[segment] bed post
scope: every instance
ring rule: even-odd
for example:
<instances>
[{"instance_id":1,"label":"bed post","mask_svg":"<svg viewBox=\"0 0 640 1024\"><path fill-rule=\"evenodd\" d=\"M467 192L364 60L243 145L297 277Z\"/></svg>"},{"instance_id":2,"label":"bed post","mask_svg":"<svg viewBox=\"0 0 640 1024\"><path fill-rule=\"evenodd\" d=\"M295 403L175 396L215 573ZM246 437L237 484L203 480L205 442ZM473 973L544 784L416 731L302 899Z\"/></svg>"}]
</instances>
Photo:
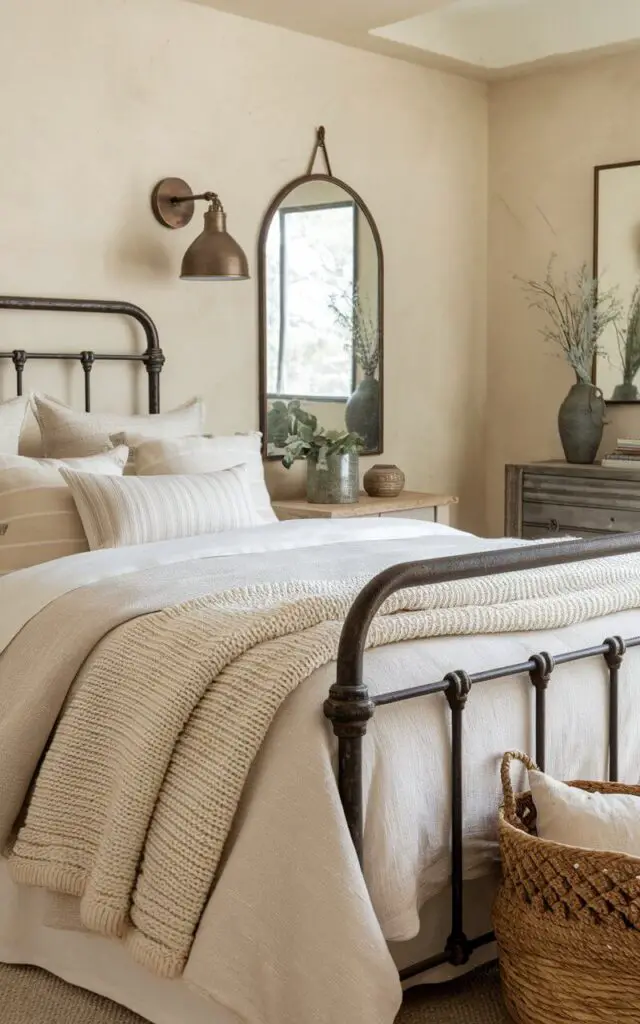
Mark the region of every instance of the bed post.
<instances>
[{"instance_id":1,"label":"bed post","mask_svg":"<svg viewBox=\"0 0 640 1024\"><path fill-rule=\"evenodd\" d=\"M362 788L362 745L368 722L374 714L375 706L369 695L367 688L362 682L351 685L338 682L331 687L329 698L324 703L324 714L331 720L334 733L338 738L338 783L340 796L352 840L361 866L363 862L363 811Z\"/></svg>"}]
</instances>

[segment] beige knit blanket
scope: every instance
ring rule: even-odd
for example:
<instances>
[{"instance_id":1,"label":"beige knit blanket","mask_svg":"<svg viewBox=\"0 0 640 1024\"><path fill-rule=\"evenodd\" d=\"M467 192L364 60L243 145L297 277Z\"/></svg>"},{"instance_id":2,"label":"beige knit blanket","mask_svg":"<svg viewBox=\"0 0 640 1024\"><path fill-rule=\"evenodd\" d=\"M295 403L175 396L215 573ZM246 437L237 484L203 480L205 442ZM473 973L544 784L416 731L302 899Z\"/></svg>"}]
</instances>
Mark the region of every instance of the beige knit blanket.
<instances>
[{"instance_id":1,"label":"beige knit blanket","mask_svg":"<svg viewBox=\"0 0 640 1024\"><path fill-rule=\"evenodd\" d=\"M96 648L79 675L35 782L26 816L9 862L15 880L80 897L81 921L87 929L125 940L135 959L168 978L181 973L216 874L249 771L272 720L287 695L320 666L335 658L342 622L364 579L335 582L271 584L232 590L134 619L107 636ZM404 591L389 600L371 627L369 647L422 637L552 629L640 605L640 557L633 556Z\"/></svg>"}]
</instances>

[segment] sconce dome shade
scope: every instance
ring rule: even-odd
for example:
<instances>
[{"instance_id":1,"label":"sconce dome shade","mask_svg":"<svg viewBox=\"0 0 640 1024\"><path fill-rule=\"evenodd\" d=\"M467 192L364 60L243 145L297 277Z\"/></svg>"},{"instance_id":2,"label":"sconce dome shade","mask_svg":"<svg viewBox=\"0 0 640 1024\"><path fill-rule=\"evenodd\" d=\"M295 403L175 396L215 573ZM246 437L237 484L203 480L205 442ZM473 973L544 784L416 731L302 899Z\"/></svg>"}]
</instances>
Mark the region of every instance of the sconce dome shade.
<instances>
[{"instance_id":1,"label":"sconce dome shade","mask_svg":"<svg viewBox=\"0 0 640 1024\"><path fill-rule=\"evenodd\" d=\"M249 278L248 260L241 246L226 231L226 216L223 211L214 209L204 212L204 230L187 249L182 261L181 278L191 280L245 280Z\"/></svg>"}]
</instances>

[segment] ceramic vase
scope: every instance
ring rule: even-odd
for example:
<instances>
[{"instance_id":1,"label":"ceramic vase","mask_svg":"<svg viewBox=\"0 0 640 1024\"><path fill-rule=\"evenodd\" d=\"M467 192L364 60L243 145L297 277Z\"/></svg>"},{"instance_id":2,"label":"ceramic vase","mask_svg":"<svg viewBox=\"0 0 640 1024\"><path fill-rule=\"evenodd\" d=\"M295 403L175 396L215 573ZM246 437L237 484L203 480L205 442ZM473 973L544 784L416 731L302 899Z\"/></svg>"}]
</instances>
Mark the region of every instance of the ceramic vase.
<instances>
[{"instance_id":1,"label":"ceramic vase","mask_svg":"<svg viewBox=\"0 0 640 1024\"><path fill-rule=\"evenodd\" d=\"M404 488L405 482L405 475L396 465L376 464L367 471L363 478L363 486L366 493L371 497L390 498L398 496Z\"/></svg>"},{"instance_id":2,"label":"ceramic vase","mask_svg":"<svg viewBox=\"0 0 640 1024\"><path fill-rule=\"evenodd\" d=\"M632 383L623 383L616 386L611 397L613 401L628 402L634 402L638 401L638 389L636 385Z\"/></svg>"},{"instance_id":3,"label":"ceramic vase","mask_svg":"<svg viewBox=\"0 0 640 1024\"><path fill-rule=\"evenodd\" d=\"M345 420L348 431L358 433L365 441L366 451L376 451L380 446L380 386L379 381L372 377L365 377L359 383L346 404Z\"/></svg>"},{"instance_id":4,"label":"ceramic vase","mask_svg":"<svg viewBox=\"0 0 640 1024\"><path fill-rule=\"evenodd\" d=\"M573 385L559 410L558 425L561 441L567 462L575 464L590 464L594 462L602 439L606 408L602 393L597 387L589 383L579 382Z\"/></svg>"}]
</instances>

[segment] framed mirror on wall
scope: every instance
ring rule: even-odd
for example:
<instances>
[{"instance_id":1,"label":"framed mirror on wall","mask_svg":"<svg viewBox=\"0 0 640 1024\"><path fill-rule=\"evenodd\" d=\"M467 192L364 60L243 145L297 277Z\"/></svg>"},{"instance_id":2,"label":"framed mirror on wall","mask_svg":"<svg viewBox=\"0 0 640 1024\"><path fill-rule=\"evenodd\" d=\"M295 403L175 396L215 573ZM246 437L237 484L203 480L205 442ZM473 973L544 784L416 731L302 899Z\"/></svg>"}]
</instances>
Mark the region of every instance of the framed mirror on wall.
<instances>
[{"instance_id":1,"label":"framed mirror on wall","mask_svg":"<svg viewBox=\"0 0 640 1024\"><path fill-rule=\"evenodd\" d=\"M640 402L640 161L626 162L595 167L594 273L603 289L616 289L623 306L623 315L619 326L610 325L603 334L600 342L601 352L597 357L594 369L594 381L602 391L607 403L630 404Z\"/></svg>"},{"instance_id":2,"label":"framed mirror on wall","mask_svg":"<svg viewBox=\"0 0 640 1024\"><path fill-rule=\"evenodd\" d=\"M288 406L294 401L317 418L319 428L360 433L365 442L364 453L377 454L383 450L383 254L378 230L367 206L353 188L332 175L321 128L309 173L286 184L269 206L260 231L258 256L260 376L260 421L266 457L281 458L288 433ZM319 147L324 154L328 173L312 173L312 166Z\"/></svg>"}]
</instances>

